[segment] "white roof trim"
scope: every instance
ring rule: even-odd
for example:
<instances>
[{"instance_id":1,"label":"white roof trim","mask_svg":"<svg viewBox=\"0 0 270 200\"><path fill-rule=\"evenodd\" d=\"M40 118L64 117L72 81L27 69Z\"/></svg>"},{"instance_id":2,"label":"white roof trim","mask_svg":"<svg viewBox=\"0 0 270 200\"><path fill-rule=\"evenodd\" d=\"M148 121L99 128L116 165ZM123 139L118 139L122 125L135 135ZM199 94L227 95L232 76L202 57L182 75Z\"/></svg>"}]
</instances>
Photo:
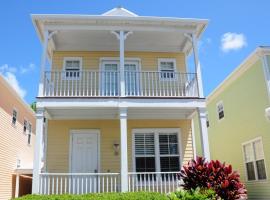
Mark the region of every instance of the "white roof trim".
<instances>
[{"instance_id":1,"label":"white roof trim","mask_svg":"<svg viewBox=\"0 0 270 200\"><path fill-rule=\"evenodd\" d=\"M102 14L102 16L116 16L131 17L137 17L138 15L124 8L120 7L115 7L117 8L114 8Z\"/></svg>"}]
</instances>

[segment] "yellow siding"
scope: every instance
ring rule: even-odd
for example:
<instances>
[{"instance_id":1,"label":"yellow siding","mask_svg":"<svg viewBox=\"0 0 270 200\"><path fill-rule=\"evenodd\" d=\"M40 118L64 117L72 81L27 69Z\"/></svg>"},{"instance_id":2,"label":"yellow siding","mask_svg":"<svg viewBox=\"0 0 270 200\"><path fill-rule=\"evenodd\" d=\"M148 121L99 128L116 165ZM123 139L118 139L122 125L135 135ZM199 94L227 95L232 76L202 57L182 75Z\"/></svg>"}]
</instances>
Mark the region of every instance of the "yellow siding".
<instances>
[{"instance_id":1,"label":"yellow siding","mask_svg":"<svg viewBox=\"0 0 270 200\"><path fill-rule=\"evenodd\" d=\"M114 155L113 144L116 141L120 141L120 125L119 120L68 120L70 121L62 120L51 120L48 124L47 164L46 162L47 172L68 172L69 168L69 148L70 136L69 131L72 129L100 129L100 158L101 172L120 172L120 155ZM132 171L132 129L139 128L181 128L182 151L183 155L183 162L186 162L193 157L193 152L191 136L190 120L128 120L128 155L129 171Z\"/></svg>"},{"instance_id":2,"label":"yellow siding","mask_svg":"<svg viewBox=\"0 0 270 200\"><path fill-rule=\"evenodd\" d=\"M57 70L62 70L63 68L63 63L64 57L81 57L82 59L83 64L83 69L99 70L100 62L100 58L105 57L119 57L119 52L105 52L101 51L97 52L83 51L57 51L53 53L52 69L54 70L59 69ZM147 52L125 52L125 57L128 58L140 58L141 60L141 70L148 71L158 71L158 58L172 58L176 59L177 71L181 72L185 72L186 70L185 56L184 53L179 53Z\"/></svg>"},{"instance_id":3,"label":"yellow siding","mask_svg":"<svg viewBox=\"0 0 270 200\"><path fill-rule=\"evenodd\" d=\"M31 145L27 145L27 135L23 133L23 121L24 117L31 121L33 128L34 133L35 121L34 113L29 111L29 110L18 98L12 89L8 87L6 82L0 76L0 200L6 200L11 198L14 189L12 186L12 175L17 164L17 159L21 159L21 167L26 166L31 167L33 160L33 152L35 137L32 133ZM18 111L18 119L16 125L12 125L12 112L14 106Z\"/></svg>"},{"instance_id":4,"label":"yellow siding","mask_svg":"<svg viewBox=\"0 0 270 200\"><path fill-rule=\"evenodd\" d=\"M234 169L240 172L242 180L245 182L248 190L249 199L270 199L270 179L270 161L269 157L270 153L270 124L267 120L264 113L265 108L269 107L269 103L266 85L263 72L262 64L260 60L259 60L246 71L229 85L216 93L219 93L207 103L210 125L208 129L209 135L211 155L211 159L217 159L231 163ZM265 161L268 178L264 181L247 181L242 149L242 144L257 137L262 137L263 146L264 146ZM216 104L220 101L223 101L224 107L225 118L220 121L218 120Z\"/></svg>"}]
</instances>

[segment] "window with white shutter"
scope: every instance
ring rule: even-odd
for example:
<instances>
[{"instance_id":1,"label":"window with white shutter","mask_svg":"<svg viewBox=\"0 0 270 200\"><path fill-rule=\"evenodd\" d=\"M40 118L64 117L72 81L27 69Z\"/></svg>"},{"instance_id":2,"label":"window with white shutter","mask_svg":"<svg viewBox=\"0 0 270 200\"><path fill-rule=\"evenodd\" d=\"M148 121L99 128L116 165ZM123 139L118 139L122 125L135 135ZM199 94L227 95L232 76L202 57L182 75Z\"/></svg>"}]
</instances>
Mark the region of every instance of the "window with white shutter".
<instances>
[{"instance_id":1,"label":"window with white shutter","mask_svg":"<svg viewBox=\"0 0 270 200\"><path fill-rule=\"evenodd\" d=\"M134 157L135 163L135 168L136 172L154 172L158 171L165 172L172 172L179 171L180 169L179 136L179 132L168 129L163 131L162 129L146 130L141 129L140 131L134 130L134 141L135 159Z\"/></svg>"},{"instance_id":2,"label":"window with white shutter","mask_svg":"<svg viewBox=\"0 0 270 200\"><path fill-rule=\"evenodd\" d=\"M266 175L265 163L264 158L264 154L262 140L263 139L259 138L252 141L248 142L243 145L244 158L246 170L247 180L251 181L256 180L264 180L267 178Z\"/></svg>"}]
</instances>

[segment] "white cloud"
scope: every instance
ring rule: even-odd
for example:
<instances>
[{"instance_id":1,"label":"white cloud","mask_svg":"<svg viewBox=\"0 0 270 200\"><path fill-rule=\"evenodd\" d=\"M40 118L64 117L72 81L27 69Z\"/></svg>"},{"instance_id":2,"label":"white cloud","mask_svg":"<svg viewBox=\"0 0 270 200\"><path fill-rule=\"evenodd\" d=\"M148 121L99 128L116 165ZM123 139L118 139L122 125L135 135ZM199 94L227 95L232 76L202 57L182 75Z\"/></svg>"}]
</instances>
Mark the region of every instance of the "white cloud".
<instances>
[{"instance_id":1,"label":"white cloud","mask_svg":"<svg viewBox=\"0 0 270 200\"><path fill-rule=\"evenodd\" d=\"M10 67L9 65L5 64L1 66L0 67L0 73L11 72L12 73L16 73L17 71L18 70L14 67Z\"/></svg>"},{"instance_id":2,"label":"white cloud","mask_svg":"<svg viewBox=\"0 0 270 200\"><path fill-rule=\"evenodd\" d=\"M18 81L15 75L16 74L14 74L10 72L5 72L7 73L3 74L4 77L7 81L19 95L23 98L24 98L26 94L26 90L25 90L20 86Z\"/></svg>"},{"instance_id":3,"label":"white cloud","mask_svg":"<svg viewBox=\"0 0 270 200\"><path fill-rule=\"evenodd\" d=\"M228 32L224 34L223 34L221 38L221 50L224 52L228 52L232 50L238 50L248 45L247 44L247 43L245 35L241 33L234 33Z\"/></svg>"},{"instance_id":4,"label":"white cloud","mask_svg":"<svg viewBox=\"0 0 270 200\"><path fill-rule=\"evenodd\" d=\"M29 65L25 67L21 66L20 68L20 72L21 74L25 74L26 73L34 70L35 68L35 64L31 63Z\"/></svg>"},{"instance_id":5,"label":"white cloud","mask_svg":"<svg viewBox=\"0 0 270 200\"><path fill-rule=\"evenodd\" d=\"M15 74L17 73L17 69L14 67L9 66L8 64L3 64L5 65L0 66L0 72L7 81L21 97L24 98L26 94L26 90L21 87L17 78Z\"/></svg>"}]
</instances>

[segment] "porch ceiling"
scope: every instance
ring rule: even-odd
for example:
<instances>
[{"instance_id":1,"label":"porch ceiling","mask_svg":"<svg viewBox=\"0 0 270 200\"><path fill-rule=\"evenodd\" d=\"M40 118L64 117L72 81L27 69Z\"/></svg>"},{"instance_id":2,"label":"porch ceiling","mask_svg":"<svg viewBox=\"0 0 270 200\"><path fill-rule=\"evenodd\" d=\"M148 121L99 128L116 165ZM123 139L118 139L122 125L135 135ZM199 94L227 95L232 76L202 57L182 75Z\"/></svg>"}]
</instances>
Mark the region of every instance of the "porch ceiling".
<instances>
[{"instance_id":1,"label":"porch ceiling","mask_svg":"<svg viewBox=\"0 0 270 200\"><path fill-rule=\"evenodd\" d=\"M54 37L55 49L59 51L119 51L119 42L114 34L113 34L108 30L74 30L70 31L64 30L60 30ZM133 31L127 38L125 42L125 51L141 51L164 52L180 52L184 51L187 42L187 38L185 37L183 33L175 32L169 32L147 31Z\"/></svg>"},{"instance_id":2,"label":"porch ceiling","mask_svg":"<svg viewBox=\"0 0 270 200\"><path fill-rule=\"evenodd\" d=\"M88 120L111 119L119 119L119 109L117 108L64 108L59 109L53 108L46 108L47 111L51 119L66 120L64 119L72 120L70 119ZM186 109L180 108L128 108L128 119L186 119L196 110L189 108L191 109L185 108Z\"/></svg>"}]
</instances>

